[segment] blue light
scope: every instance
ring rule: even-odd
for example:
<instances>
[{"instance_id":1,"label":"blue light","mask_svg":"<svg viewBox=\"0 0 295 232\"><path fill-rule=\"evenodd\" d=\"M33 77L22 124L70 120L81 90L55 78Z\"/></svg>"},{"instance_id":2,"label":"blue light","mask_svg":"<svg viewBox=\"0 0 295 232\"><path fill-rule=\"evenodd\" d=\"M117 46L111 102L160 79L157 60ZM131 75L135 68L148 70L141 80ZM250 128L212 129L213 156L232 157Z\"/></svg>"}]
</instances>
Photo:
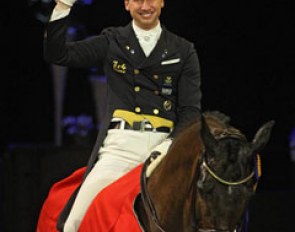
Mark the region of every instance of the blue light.
<instances>
[{"instance_id":1,"label":"blue light","mask_svg":"<svg viewBox=\"0 0 295 232\"><path fill-rule=\"evenodd\" d=\"M295 162L295 127L294 127L291 132L289 136L289 147L290 157L292 162Z\"/></svg>"},{"instance_id":2,"label":"blue light","mask_svg":"<svg viewBox=\"0 0 295 232\"><path fill-rule=\"evenodd\" d=\"M92 0L80 0L79 3L86 5L91 5L92 4Z\"/></svg>"}]
</instances>

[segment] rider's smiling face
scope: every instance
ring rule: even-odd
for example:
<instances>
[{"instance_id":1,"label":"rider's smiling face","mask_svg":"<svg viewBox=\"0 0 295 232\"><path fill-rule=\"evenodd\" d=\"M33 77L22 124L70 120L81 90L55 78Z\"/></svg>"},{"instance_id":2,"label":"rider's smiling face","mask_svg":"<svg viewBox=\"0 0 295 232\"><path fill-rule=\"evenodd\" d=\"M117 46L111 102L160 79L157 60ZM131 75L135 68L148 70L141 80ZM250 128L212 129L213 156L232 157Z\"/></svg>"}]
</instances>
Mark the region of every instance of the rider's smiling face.
<instances>
[{"instance_id":1,"label":"rider's smiling face","mask_svg":"<svg viewBox=\"0 0 295 232\"><path fill-rule=\"evenodd\" d=\"M145 30L148 30L153 28L159 23L159 19L161 12L161 10L164 6L164 0L124 0L125 8L126 10L130 12L130 14L134 21L137 26Z\"/></svg>"}]
</instances>

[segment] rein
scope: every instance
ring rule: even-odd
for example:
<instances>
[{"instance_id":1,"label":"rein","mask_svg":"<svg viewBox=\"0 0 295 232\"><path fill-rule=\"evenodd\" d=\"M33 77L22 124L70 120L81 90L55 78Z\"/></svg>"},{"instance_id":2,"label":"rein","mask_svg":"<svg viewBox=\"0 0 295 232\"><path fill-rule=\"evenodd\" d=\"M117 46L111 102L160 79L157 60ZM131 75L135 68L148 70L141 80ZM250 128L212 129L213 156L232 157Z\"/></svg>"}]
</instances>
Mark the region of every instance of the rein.
<instances>
[{"instance_id":1,"label":"rein","mask_svg":"<svg viewBox=\"0 0 295 232\"><path fill-rule=\"evenodd\" d=\"M161 226L155 209L148 191L147 188L147 182L146 171L148 166L149 166L153 159L154 159L159 155L162 153L158 152L153 152L149 158L145 161L142 169L140 178L141 196L142 200L144 205L147 210L147 214L152 218L152 220L160 232L165 232L165 231Z\"/></svg>"}]
</instances>

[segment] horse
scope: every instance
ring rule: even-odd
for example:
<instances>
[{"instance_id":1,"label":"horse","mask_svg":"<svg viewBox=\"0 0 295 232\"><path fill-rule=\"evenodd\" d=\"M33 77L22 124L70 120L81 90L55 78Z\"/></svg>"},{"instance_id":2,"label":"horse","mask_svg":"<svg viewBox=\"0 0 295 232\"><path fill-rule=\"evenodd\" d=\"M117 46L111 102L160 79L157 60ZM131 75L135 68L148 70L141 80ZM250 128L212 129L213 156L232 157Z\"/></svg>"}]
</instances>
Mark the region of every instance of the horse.
<instances>
[{"instance_id":1,"label":"horse","mask_svg":"<svg viewBox=\"0 0 295 232\"><path fill-rule=\"evenodd\" d=\"M217 111L204 112L201 117L190 124L175 137L166 154L161 154L154 152L141 164L121 178L100 192L92 202L81 224L79 231L106 231L119 232L123 231L142 232L245 232L247 222L248 205L255 193L261 172L260 167L260 153L269 140L274 121L269 121L261 126L256 133L252 141L248 142L246 136L238 129L231 125L229 116ZM46 200L43 205L38 221L37 231L57 231L56 226L59 213L73 192L81 183L86 167L82 167L66 178L58 182L52 187Z\"/></svg>"},{"instance_id":2,"label":"horse","mask_svg":"<svg viewBox=\"0 0 295 232\"><path fill-rule=\"evenodd\" d=\"M266 122L258 130L250 143L244 134L238 129L230 125L230 117L220 112L204 112L202 117L183 130L173 141L166 155L147 178L146 172L152 160L156 160L159 154L156 152L147 159L143 166L140 178L141 191L134 203L134 209L142 231L149 232L235 232L242 231L246 222L245 218L250 200L254 196L260 174L260 153L268 142L274 124L273 120Z\"/></svg>"}]
</instances>

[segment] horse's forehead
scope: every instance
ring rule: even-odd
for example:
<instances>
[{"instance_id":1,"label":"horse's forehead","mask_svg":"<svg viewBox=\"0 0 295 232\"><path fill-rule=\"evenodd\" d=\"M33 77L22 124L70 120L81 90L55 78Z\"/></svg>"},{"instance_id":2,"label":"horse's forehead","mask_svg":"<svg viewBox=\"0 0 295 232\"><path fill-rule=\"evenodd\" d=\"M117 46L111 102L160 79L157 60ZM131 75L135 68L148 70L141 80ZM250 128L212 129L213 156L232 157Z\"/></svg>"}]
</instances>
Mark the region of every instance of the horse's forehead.
<instances>
[{"instance_id":1,"label":"horse's forehead","mask_svg":"<svg viewBox=\"0 0 295 232\"><path fill-rule=\"evenodd\" d=\"M237 158L241 158L246 157L249 152L251 152L250 148L248 144L248 143L243 140L233 137L227 138L229 137L221 139L220 139L218 145L215 150L216 154L216 155L223 156L225 158L229 156L233 156Z\"/></svg>"},{"instance_id":2,"label":"horse's forehead","mask_svg":"<svg viewBox=\"0 0 295 232\"><path fill-rule=\"evenodd\" d=\"M229 131L223 132L218 132L216 136L215 136L218 142L216 147L214 148L215 152L214 150L215 155L212 157L219 157L216 159L220 161L223 160L227 163L230 159L232 161L231 164L234 165L237 163L242 162L250 156L251 150L249 144L243 134L242 134L238 131L233 131L227 132Z\"/></svg>"}]
</instances>

